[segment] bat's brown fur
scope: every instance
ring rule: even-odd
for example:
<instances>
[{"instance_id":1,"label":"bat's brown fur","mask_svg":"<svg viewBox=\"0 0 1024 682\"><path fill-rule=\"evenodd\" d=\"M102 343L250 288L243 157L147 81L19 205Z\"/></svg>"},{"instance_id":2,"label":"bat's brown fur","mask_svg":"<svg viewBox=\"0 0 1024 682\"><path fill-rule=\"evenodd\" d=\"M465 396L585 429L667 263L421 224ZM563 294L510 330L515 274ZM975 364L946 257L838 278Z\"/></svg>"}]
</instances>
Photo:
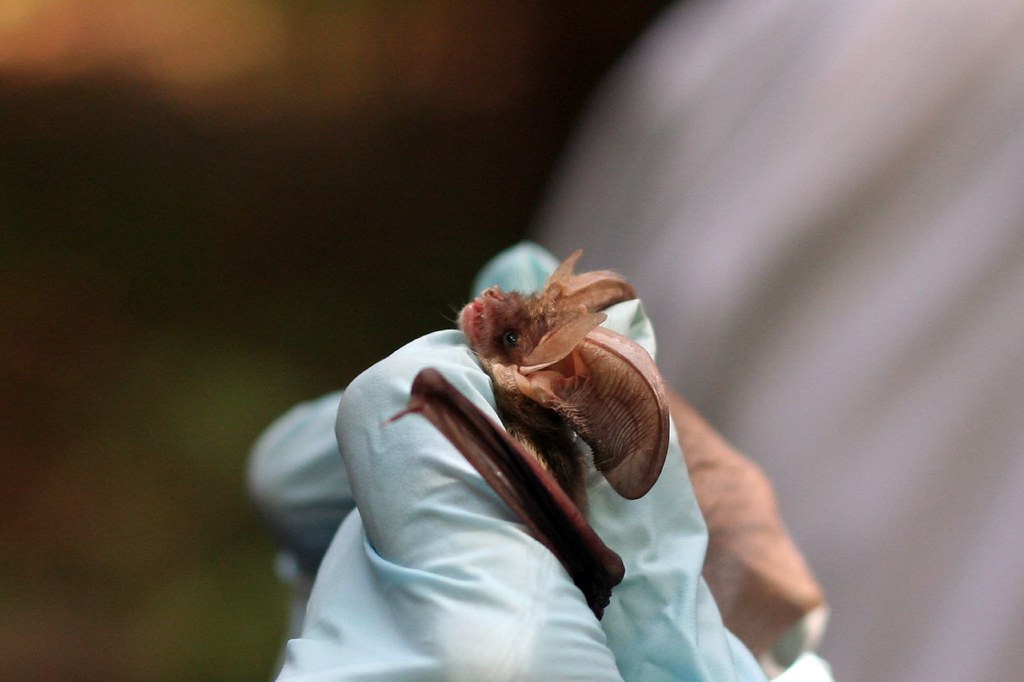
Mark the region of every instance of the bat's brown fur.
<instances>
[{"instance_id":1,"label":"bat's brown fur","mask_svg":"<svg viewBox=\"0 0 1024 682\"><path fill-rule=\"evenodd\" d=\"M507 430L545 465L559 484L581 509L585 506L585 463L574 433L554 410L544 407L522 393L514 383L494 374L493 365L521 365L548 331L586 311L576 306L566 309L542 294L526 296L513 292L506 293L493 288L465 307L458 322L484 367L493 378L498 411ZM516 335L513 343L509 334Z\"/></svg>"}]
</instances>

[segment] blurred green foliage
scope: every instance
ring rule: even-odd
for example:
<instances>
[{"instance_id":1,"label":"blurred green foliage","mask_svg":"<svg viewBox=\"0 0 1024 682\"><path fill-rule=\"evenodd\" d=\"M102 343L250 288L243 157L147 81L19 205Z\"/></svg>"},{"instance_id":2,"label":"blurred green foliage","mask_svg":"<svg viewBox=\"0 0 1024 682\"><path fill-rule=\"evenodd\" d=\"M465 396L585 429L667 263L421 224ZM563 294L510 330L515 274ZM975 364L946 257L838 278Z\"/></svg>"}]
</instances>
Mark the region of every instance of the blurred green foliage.
<instances>
[{"instance_id":1,"label":"blurred green foliage","mask_svg":"<svg viewBox=\"0 0 1024 682\"><path fill-rule=\"evenodd\" d=\"M248 448L264 426L293 403L342 386L362 369L413 337L445 326L466 296L472 275L487 256L523 236L563 139L595 79L656 10L658 3L599 3L583 14L572 3L523 3L510 56L485 38L458 45L452 29L490 31L507 22L508 6L498 2L340 3L362 18L355 33L349 15L334 14L338 35L361 37L363 49L332 41L321 20L329 4L233 0L235 9L281 7L284 61L224 82L200 80L206 89L168 90L149 60L105 58L77 70L0 49L0 545L0 677L6 680L258 680L267 678L280 648L287 592L272 573L273 547L251 510L243 484ZM359 55L385 55L404 40L437 57L416 79L394 78L388 59L367 60L361 73ZM305 79L326 59L325 73L361 74L356 96L315 99ZM46 34L47 15L0 15L0 40ZM61 0L38 5L72 23L87 3ZM106 19L91 6L93 29ZM89 35L72 33L87 53Z\"/></svg>"}]
</instances>

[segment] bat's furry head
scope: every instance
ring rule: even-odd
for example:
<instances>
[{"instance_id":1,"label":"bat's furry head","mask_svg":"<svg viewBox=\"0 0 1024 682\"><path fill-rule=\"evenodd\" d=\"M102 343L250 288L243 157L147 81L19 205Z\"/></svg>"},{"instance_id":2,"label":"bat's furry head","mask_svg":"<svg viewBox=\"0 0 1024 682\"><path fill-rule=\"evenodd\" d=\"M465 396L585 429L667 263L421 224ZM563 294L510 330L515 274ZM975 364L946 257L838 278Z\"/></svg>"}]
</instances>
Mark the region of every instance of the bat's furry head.
<instances>
[{"instance_id":1,"label":"bat's furry head","mask_svg":"<svg viewBox=\"0 0 1024 682\"><path fill-rule=\"evenodd\" d=\"M493 286L464 307L459 316L459 327L466 336L470 346L486 364L521 365L551 328L559 323L566 315L559 315L543 296L527 296L514 292L505 292Z\"/></svg>"},{"instance_id":2,"label":"bat's furry head","mask_svg":"<svg viewBox=\"0 0 1024 682\"><path fill-rule=\"evenodd\" d=\"M561 263L541 291L531 295L503 291L497 287L491 287L463 308L459 317L459 327L466 335L470 346L486 365L497 364L509 366L521 366L538 346L547 334L583 316L591 314L617 302L635 298L635 292L630 284L619 275L606 271L591 272L574 275L572 271L582 252L578 250Z\"/></svg>"}]
</instances>

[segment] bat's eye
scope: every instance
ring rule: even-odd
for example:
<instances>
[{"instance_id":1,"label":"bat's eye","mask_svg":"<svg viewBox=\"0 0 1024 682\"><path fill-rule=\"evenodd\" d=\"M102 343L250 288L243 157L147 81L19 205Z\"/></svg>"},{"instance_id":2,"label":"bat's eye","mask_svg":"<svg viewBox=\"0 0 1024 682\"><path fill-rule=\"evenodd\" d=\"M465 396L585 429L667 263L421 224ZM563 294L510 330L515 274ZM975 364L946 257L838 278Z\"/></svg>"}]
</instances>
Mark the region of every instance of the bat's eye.
<instances>
[{"instance_id":1,"label":"bat's eye","mask_svg":"<svg viewBox=\"0 0 1024 682\"><path fill-rule=\"evenodd\" d=\"M518 333L511 331L506 331L501 338L502 344L507 348L514 348L518 345L519 341L519 337Z\"/></svg>"}]
</instances>

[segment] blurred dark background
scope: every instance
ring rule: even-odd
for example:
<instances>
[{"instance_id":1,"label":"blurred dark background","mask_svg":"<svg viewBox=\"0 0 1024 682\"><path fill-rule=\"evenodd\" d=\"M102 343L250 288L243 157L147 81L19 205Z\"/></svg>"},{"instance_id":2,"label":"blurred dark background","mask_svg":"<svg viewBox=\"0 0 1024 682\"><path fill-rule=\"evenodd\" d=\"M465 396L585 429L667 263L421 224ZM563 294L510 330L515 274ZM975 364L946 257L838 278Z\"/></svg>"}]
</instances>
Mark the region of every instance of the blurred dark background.
<instances>
[{"instance_id":1,"label":"blurred dark background","mask_svg":"<svg viewBox=\"0 0 1024 682\"><path fill-rule=\"evenodd\" d=\"M272 572L273 549L248 503L243 482L248 448L264 426L293 403L342 386L363 368L417 335L446 326L483 260L525 234L547 177L584 102L600 77L665 3L457 0L315 2L310 0L19 0L0 3L0 609L0 677L6 680L259 680L267 677L283 635L286 593Z\"/></svg>"}]
</instances>

